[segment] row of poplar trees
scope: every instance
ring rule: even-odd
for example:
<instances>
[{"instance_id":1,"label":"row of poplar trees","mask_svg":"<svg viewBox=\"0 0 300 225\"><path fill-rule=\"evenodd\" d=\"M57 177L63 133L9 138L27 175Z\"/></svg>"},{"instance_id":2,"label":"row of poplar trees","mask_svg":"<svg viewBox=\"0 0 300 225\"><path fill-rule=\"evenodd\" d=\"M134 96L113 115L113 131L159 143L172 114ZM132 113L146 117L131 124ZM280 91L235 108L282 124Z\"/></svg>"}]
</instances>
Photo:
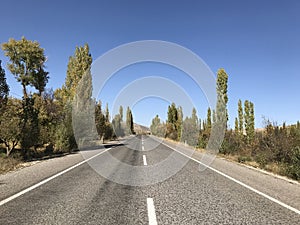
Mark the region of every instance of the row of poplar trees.
<instances>
[{"instance_id":1,"label":"row of poplar trees","mask_svg":"<svg viewBox=\"0 0 300 225\"><path fill-rule=\"evenodd\" d=\"M197 118L197 112L195 108L192 109L192 116L183 118L183 111L181 106L177 107L175 103L172 103L168 108L167 121L162 123L158 115L153 119L150 128L152 134L155 135L169 138L173 140L184 142L192 146L203 148L207 147L208 141L211 134L212 127L217 126L214 131L223 130L226 134L227 130L228 112L227 108L228 98L227 92L228 90L228 75L224 69L220 69L217 73L216 89L217 93L217 99L216 110L207 109L207 117L202 120ZM253 141L255 135L254 112L254 107L253 103L247 100L245 101L243 110L241 99L238 103L238 118L236 118L236 132L245 142L250 143ZM222 145L222 151L226 151L226 145Z\"/></svg>"},{"instance_id":2,"label":"row of poplar trees","mask_svg":"<svg viewBox=\"0 0 300 225\"><path fill-rule=\"evenodd\" d=\"M11 73L22 86L23 94L22 99L9 97L9 87L6 81L5 72L0 63L0 142L6 149L6 154L9 155L17 149L19 149L24 158L31 158L43 154L48 154L54 152L69 152L78 148L74 131L80 135L84 132L89 131L88 129L77 132L74 126L74 108L85 113L90 113L91 116L89 120L86 114L78 114L79 119L85 118L84 125L89 125L93 124L92 128L97 137L92 137L84 134L86 138L109 139L117 136L113 124L118 125L117 116L111 122L107 103L104 111L101 102L91 98L92 94L92 79L90 71L92 62L92 58L88 44L80 47L76 47L74 55L70 56L68 64L65 82L62 86L54 91L46 88L49 78L49 74L44 67L47 60L43 49L37 41L31 41L22 36L21 40L10 39L7 43L2 44L2 49L9 60L7 67ZM133 122L132 113L128 106L127 112L129 119L125 120L129 125L129 129L132 134L133 130ZM124 134L129 133L128 128ZM122 115L118 115L121 117L120 124L122 121ZM90 112L85 109L94 110Z\"/></svg>"}]
</instances>

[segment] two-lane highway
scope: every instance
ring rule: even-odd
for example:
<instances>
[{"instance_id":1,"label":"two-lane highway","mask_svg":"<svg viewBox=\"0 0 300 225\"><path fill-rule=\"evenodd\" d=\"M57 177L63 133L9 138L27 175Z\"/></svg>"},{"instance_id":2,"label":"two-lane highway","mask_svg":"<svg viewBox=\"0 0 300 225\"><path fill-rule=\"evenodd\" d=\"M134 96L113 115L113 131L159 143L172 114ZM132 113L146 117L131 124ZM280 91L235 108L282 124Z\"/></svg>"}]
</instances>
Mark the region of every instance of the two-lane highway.
<instances>
[{"instance_id":1,"label":"two-lane highway","mask_svg":"<svg viewBox=\"0 0 300 225\"><path fill-rule=\"evenodd\" d=\"M199 163L186 157L163 143L159 143L158 139L148 136L137 136L129 138L123 142L108 149L94 150L99 154L88 162L83 163L23 194L0 206L0 224L122 224L236 224L299 224L300 214L286 207L281 205L211 169L199 171ZM122 174L122 164L142 169L156 165L169 157L174 157L178 160L188 159L186 165L172 176L160 182L144 186L131 186L118 183L108 178L115 178L135 181L143 178L144 173L140 173L136 170L132 170L130 174ZM109 177L100 176L96 171L104 167L109 167ZM118 163L111 163L106 159L108 152ZM95 170L90 165L94 166Z\"/></svg>"}]
</instances>

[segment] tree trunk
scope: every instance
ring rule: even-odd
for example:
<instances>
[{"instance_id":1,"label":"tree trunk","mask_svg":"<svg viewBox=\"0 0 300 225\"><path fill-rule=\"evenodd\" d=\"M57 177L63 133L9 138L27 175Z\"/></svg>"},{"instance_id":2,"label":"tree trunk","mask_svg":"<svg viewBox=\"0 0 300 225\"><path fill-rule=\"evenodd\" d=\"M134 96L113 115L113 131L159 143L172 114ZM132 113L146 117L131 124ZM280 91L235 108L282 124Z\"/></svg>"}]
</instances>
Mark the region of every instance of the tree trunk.
<instances>
[{"instance_id":1,"label":"tree trunk","mask_svg":"<svg viewBox=\"0 0 300 225\"><path fill-rule=\"evenodd\" d=\"M8 157L10 154L12 150L9 146L9 145L5 143L6 147L6 156Z\"/></svg>"},{"instance_id":2,"label":"tree trunk","mask_svg":"<svg viewBox=\"0 0 300 225\"><path fill-rule=\"evenodd\" d=\"M24 84L22 84L23 89L23 93L25 100L28 96L27 94L26 85Z\"/></svg>"}]
</instances>

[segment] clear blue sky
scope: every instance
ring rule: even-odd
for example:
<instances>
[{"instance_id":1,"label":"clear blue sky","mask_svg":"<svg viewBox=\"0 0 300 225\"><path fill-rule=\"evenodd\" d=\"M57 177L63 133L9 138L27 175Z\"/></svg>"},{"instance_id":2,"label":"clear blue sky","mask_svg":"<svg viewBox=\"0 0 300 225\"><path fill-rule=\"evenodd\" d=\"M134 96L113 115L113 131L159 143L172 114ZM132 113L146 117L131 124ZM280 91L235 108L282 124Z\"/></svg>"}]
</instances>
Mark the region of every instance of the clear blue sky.
<instances>
[{"instance_id":1,"label":"clear blue sky","mask_svg":"<svg viewBox=\"0 0 300 225\"><path fill-rule=\"evenodd\" d=\"M0 3L1 10L0 19L1 23L0 34L0 43L6 42L11 37L19 40L23 35L28 39L37 40L45 50L48 60L46 65L50 75L49 87L58 88L63 84L66 74L66 70L69 56L73 54L75 47L88 43L90 47L93 58L96 59L107 51L119 45L134 41L145 40L161 40L173 42L188 48L197 54L204 60L214 73L221 67L225 69L229 76L229 104L230 126L233 126L233 122L236 115L238 99L248 99L255 103L256 127L262 127L262 115L278 122L294 123L300 119L299 89L300 77L300 1L279 1L275 0L265 1L232 1L228 0L186 1L88 1L40 1L36 0L12 1L7 0ZM157 107L162 101L148 99L137 104L133 109L134 116L137 122L148 125L156 113L165 118L166 108L166 102ZM203 118L206 111L206 103L202 96L197 97L197 92L191 92L191 97L197 106L199 116ZM6 68L6 72L12 95L21 96L21 88ZM119 84L109 93L103 94L104 102L112 100L111 96L124 85L127 78L117 79L120 75L116 74L115 81ZM132 77L128 78L128 82L138 78L140 74L138 65L136 70L131 71ZM155 66L150 68L147 75L159 75L159 70ZM177 73L171 69L166 77L171 78L171 74L175 75L174 82L178 82ZM3 67L8 61L1 50L0 57ZM183 81L186 88L192 90L194 85L188 81ZM125 69L123 73L128 74Z\"/></svg>"}]
</instances>

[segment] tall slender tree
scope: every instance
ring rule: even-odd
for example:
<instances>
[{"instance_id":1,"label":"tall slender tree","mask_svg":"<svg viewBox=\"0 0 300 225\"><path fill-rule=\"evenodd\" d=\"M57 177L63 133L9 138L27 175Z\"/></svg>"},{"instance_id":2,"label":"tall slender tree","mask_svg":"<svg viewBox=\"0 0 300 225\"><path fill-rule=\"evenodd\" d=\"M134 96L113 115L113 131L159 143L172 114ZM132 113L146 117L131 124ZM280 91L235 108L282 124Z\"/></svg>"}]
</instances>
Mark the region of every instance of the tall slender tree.
<instances>
[{"instance_id":1,"label":"tall slender tree","mask_svg":"<svg viewBox=\"0 0 300 225\"><path fill-rule=\"evenodd\" d=\"M101 101L99 101L95 103L95 121L97 132L101 140L104 136L105 130L105 116L102 111L102 105Z\"/></svg>"},{"instance_id":2,"label":"tall slender tree","mask_svg":"<svg viewBox=\"0 0 300 225\"><path fill-rule=\"evenodd\" d=\"M210 106L207 111L207 129L210 130L212 126L211 111Z\"/></svg>"},{"instance_id":3,"label":"tall slender tree","mask_svg":"<svg viewBox=\"0 0 300 225\"><path fill-rule=\"evenodd\" d=\"M112 121L112 125L114 132L117 138L118 137L123 136L124 134L124 133L121 126L121 118L120 114L116 114L118 115L115 115L113 120Z\"/></svg>"},{"instance_id":4,"label":"tall slender tree","mask_svg":"<svg viewBox=\"0 0 300 225\"><path fill-rule=\"evenodd\" d=\"M217 77L216 86L217 97L216 108L215 113L213 113L213 119L214 121L212 129L213 131L215 131L210 134L210 138L208 142L207 149L215 153L219 151L220 145L224 150L224 142L222 141L227 129L228 113L227 109L228 97L227 93L228 85L228 76L224 69L219 69L217 73Z\"/></svg>"},{"instance_id":5,"label":"tall slender tree","mask_svg":"<svg viewBox=\"0 0 300 225\"><path fill-rule=\"evenodd\" d=\"M239 98L238 105L238 126L239 130L238 128L238 133L241 135L243 135L244 129L244 120L243 109L242 102Z\"/></svg>"},{"instance_id":6,"label":"tall slender tree","mask_svg":"<svg viewBox=\"0 0 300 225\"><path fill-rule=\"evenodd\" d=\"M196 109L193 107L192 111L192 115L191 118L193 122L193 123L197 128L198 126L198 118Z\"/></svg>"},{"instance_id":7,"label":"tall slender tree","mask_svg":"<svg viewBox=\"0 0 300 225\"><path fill-rule=\"evenodd\" d=\"M250 128L250 102L247 100L245 100L244 105L244 119L245 127L245 131L247 138L247 140L249 136L248 136Z\"/></svg>"},{"instance_id":8,"label":"tall slender tree","mask_svg":"<svg viewBox=\"0 0 300 225\"><path fill-rule=\"evenodd\" d=\"M178 114L177 118L178 117L176 126L178 131L177 133L178 137L178 138L176 139L181 140L182 133L183 117L183 110L181 106L180 105L177 109L177 116Z\"/></svg>"},{"instance_id":9,"label":"tall slender tree","mask_svg":"<svg viewBox=\"0 0 300 225\"><path fill-rule=\"evenodd\" d=\"M123 120L123 108L121 104L119 108L119 112L121 123Z\"/></svg>"},{"instance_id":10,"label":"tall slender tree","mask_svg":"<svg viewBox=\"0 0 300 225\"><path fill-rule=\"evenodd\" d=\"M226 126L227 125L228 117L227 107L228 99L227 91L228 87L228 76L224 69L219 69L217 75L217 97L216 116L216 122L218 122L218 123Z\"/></svg>"},{"instance_id":11,"label":"tall slender tree","mask_svg":"<svg viewBox=\"0 0 300 225\"><path fill-rule=\"evenodd\" d=\"M251 143L254 140L255 136L255 118L254 109L254 105L251 101L250 104L250 119L249 117L250 121L250 125L249 136Z\"/></svg>"},{"instance_id":12,"label":"tall slender tree","mask_svg":"<svg viewBox=\"0 0 300 225\"><path fill-rule=\"evenodd\" d=\"M4 109L7 102L8 97L9 93L9 87L6 81L5 71L4 70L1 65L1 59L0 61L0 117L1 115L2 109Z\"/></svg>"},{"instance_id":13,"label":"tall slender tree","mask_svg":"<svg viewBox=\"0 0 300 225\"><path fill-rule=\"evenodd\" d=\"M168 107L168 112L167 125L167 129L166 136L174 140L178 140L178 112L175 103L173 103L169 106Z\"/></svg>"},{"instance_id":14,"label":"tall slender tree","mask_svg":"<svg viewBox=\"0 0 300 225\"><path fill-rule=\"evenodd\" d=\"M248 144L250 144L253 140L255 136L255 124L254 119L255 121L254 112L254 104L248 100L247 99L244 103L244 113L245 127L246 139Z\"/></svg>"},{"instance_id":15,"label":"tall slender tree","mask_svg":"<svg viewBox=\"0 0 300 225\"><path fill-rule=\"evenodd\" d=\"M239 122L237 116L235 119L235 134L239 135L240 133L239 134L240 131L239 126Z\"/></svg>"},{"instance_id":16,"label":"tall slender tree","mask_svg":"<svg viewBox=\"0 0 300 225\"><path fill-rule=\"evenodd\" d=\"M92 62L92 57L89 48L88 44L83 45L85 46L76 47L75 51L73 55L69 57L69 60L67 69L67 73L66 77L65 82L61 89L57 89L55 94L57 99L61 100L64 105L69 101L72 101L76 93L77 87L84 74L88 73L90 69Z\"/></svg>"},{"instance_id":17,"label":"tall slender tree","mask_svg":"<svg viewBox=\"0 0 300 225\"><path fill-rule=\"evenodd\" d=\"M91 143L90 141L97 139L97 131L94 127L95 119L95 103L92 99L92 77L89 69L82 75L81 79L77 85L76 92L73 99L72 104L72 125L75 136L77 142L84 145L78 147L87 147L88 144Z\"/></svg>"},{"instance_id":18,"label":"tall slender tree","mask_svg":"<svg viewBox=\"0 0 300 225\"><path fill-rule=\"evenodd\" d=\"M216 116L216 111L214 109L212 112L212 122L215 123L216 123L216 119L217 121Z\"/></svg>"},{"instance_id":19,"label":"tall slender tree","mask_svg":"<svg viewBox=\"0 0 300 225\"><path fill-rule=\"evenodd\" d=\"M168 108L168 123L173 124L175 127L176 122L177 124L178 118L178 113L175 103L172 103Z\"/></svg>"},{"instance_id":20,"label":"tall slender tree","mask_svg":"<svg viewBox=\"0 0 300 225\"><path fill-rule=\"evenodd\" d=\"M108 122L109 124L110 120L110 115L109 110L108 103L106 103L105 116L106 122Z\"/></svg>"},{"instance_id":21,"label":"tall slender tree","mask_svg":"<svg viewBox=\"0 0 300 225\"><path fill-rule=\"evenodd\" d=\"M126 131L127 135L134 134L134 127L133 116L131 111L128 105L126 113Z\"/></svg>"},{"instance_id":22,"label":"tall slender tree","mask_svg":"<svg viewBox=\"0 0 300 225\"><path fill-rule=\"evenodd\" d=\"M67 72L65 83L62 88L55 91L55 97L60 103L64 111L63 120L58 128L58 132L56 144L59 149L65 151L69 151L77 148L77 142L76 144L73 128L75 128L77 134L82 134L84 137L87 133L83 130L92 122L94 122L94 118L90 118L86 120L87 116L81 115L92 109L91 108L91 94L92 90L90 69L92 61L91 55L89 51L89 47L86 43L85 45L80 47L76 47L74 55L69 57ZM82 128L81 126L73 127L72 110L76 110L76 116L84 117ZM95 113L88 112L88 114L93 114ZM78 117L76 121L80 120ZM77 135L77 139L79 138Z\"/></svg>"},{"instance_id":23,"label":"tall slender tree","mask_svg":"<svg viewBox=\"0 0 300 225\"><path fill-rule=\"evenodd\" d=\"M198 120L195 115L195 110L191 117L186 117L183 123L182 141L192 146L196 146L198 144L199 134L198 124Z\"/></svg>"}]
</instances>

